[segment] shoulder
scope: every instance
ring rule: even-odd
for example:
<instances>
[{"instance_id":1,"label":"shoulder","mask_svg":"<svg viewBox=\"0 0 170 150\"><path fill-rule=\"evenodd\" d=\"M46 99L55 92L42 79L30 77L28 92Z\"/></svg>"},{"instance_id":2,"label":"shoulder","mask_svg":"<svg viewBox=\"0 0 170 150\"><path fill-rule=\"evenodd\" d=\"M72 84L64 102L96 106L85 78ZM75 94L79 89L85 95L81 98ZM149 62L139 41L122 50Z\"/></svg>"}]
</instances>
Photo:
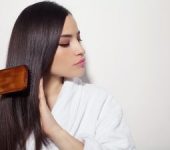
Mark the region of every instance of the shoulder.
<instances>
[{"instance_id":1,"label":"shoulder","mask_svg":"<svg viewBox=\"0 0 170 150\"><path fill-rule=\"evenodd\" d=\"M100 97L98 96L105 97L110 95L112 94L108 92L105 88L98 85L92 83L88 83L84 82L79 78L74 78L73 82L75 82L73 83L80 87L84 93L90 96L96 96Z\"/></svg>"},{"instance_id":2,"label":"shoulder","mask_svg":"<svg viewBox=\"0 0 170 150\"><path fill-rule=\"evenodd\" d=\"M81 95L80 99L83 106L86 110L94 120L98 120L99 123L103 121L103 119L113 122L119 122L122 118L123 113L121 104L120 104L116 98L103 87L101 87L95 84L84 83L81 79L77 79L73 81L81 90ZM95 118L97 119L94 119Z\"/></svg>"},{"instance_id":3,"label":"shoulder","mask_svg":"<svg viewBox=\"0 0 170 150\"><path fill-rule=\"evenodd\" d=\"M100 105L101 106L102 106L106 103L112 103L112 105L118 105L118 102L112 94L113 93L108 92L105 88L95 84L90 83L86 83L84 82L79 78L75 78L73 81L80 90L81 88L81 96L83 100L87 102L92 104L93 105L95 104L96 107Z\"/></svg>"}]
</instances>

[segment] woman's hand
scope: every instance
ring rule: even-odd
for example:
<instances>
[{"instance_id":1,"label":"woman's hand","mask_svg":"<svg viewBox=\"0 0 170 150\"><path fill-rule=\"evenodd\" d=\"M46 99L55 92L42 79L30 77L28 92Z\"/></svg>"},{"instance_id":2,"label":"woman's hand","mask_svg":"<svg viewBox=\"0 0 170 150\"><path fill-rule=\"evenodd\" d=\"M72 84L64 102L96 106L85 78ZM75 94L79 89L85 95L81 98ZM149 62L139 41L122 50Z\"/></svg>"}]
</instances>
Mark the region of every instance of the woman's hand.
<instances>
[{"instance_id":1,"label":"woman's hand","mask_svg":"<svg viewBox=\"0 0 170 150\"><path fill-rule=\"evenodd\" d=\"M84 144L75 138L66 131L65 130L61 128L52 115L48 106L46 100L43 88L43 79L40 80L39 89L39 98L40 102L39 106L41 119L41 124L44 131L47 135L56 145L60 150L83 150Z\"/></svg>"},{"instance_id":2,"label":"woman's hand","mask_svg":"<svg viewBox=\"0 0 170 150\"><path fill-rule=\"evenodd\" d=\"M43 83L43 78L40 79L39 90L39 101L40 99L39 105L41 120L41 124L43 129L46 134L50 137L53 135L50 135L55 133L53 131L55 130L56 132L56 129L61 130L62 130L62 129L56 121L52 115L50 110L47 104L46 99L44 92Z\"/></svg>"}]
</instances>

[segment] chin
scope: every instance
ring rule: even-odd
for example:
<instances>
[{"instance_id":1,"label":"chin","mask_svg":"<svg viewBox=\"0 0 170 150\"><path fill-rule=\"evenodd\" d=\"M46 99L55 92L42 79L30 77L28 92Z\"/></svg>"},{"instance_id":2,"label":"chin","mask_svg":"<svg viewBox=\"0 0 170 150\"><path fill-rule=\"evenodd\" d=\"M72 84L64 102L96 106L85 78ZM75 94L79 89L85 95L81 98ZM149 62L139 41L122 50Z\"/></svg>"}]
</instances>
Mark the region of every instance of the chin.
<instances>
[{"instance_id":1,"label":"chin","mask_svg":"<svg viewBox=\"0 0 170 150\"><path fill-rule=\"evenodd\" d=\"M85 73L85 69L82 70L82 71L78 73L76 77L82 77Z\"/></svg>"},{"instance_id":2,"label":"chin","mask_svg":"<svg viewBox=\"0 0 170 150\"><path fill-rule=\"evenodd\" d=\"M64 77L68 78L72 78L81 77L85 74L85 70L85 69L78 72L73 72L73 73L66 76Z\"/></svg>"}]
</instances>

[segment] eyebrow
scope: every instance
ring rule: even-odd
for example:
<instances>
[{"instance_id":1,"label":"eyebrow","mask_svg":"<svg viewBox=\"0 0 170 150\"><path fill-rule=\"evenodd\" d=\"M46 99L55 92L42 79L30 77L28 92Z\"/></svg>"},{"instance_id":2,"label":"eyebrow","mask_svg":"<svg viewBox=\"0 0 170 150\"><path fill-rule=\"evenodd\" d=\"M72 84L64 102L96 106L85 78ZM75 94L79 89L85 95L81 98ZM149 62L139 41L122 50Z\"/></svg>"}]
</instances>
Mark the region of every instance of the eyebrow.
<instances>
[{"instance_id":1,"label":"eyebrow","mask_svg":"<svg viewBox=\"0 0 170 150\"><path fill-rule=\"evenodd\" d=\"M72 37L74 35L70 34L64 34L59 37ZM77 34L78 36L80 33L80 31L78 31Z\"/></svg>"}]
</instances>

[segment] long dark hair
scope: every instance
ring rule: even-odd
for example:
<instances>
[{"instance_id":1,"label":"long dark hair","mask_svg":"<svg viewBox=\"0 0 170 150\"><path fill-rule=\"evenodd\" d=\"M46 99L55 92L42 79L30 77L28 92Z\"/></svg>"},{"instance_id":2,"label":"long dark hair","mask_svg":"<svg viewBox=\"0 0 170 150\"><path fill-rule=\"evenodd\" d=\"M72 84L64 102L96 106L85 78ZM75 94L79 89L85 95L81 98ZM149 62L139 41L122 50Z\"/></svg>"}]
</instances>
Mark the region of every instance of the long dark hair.
<instances>
[{"instance_id":1,"label":"long dark hair","mask_svg":"<svg viewBox=\"0 0 170 150\"><path fill-rule=\"evenodd\" d=\"M26 142L28 138L32 132L35 137L35 146L36 150L41 150L42 144L46 145L47 144L46 136L43 132L40 122L39 101L38 97L39 85L40 78L48 71L52 63L56 50L58 46L59 39L62 31L65 19L67 15L71 14L68 10L61 6L53 2L43 1L29 6L23 10L17 19L13 28L9 44L8 53L6 64L6 67L11 67L21 65L23 64L28 66L29 72L29 84L28 88L24 91L17 93L2 95L0 99L0 149L5 150L22 150L26 149Z\"/></svg>"}]
</instances>

